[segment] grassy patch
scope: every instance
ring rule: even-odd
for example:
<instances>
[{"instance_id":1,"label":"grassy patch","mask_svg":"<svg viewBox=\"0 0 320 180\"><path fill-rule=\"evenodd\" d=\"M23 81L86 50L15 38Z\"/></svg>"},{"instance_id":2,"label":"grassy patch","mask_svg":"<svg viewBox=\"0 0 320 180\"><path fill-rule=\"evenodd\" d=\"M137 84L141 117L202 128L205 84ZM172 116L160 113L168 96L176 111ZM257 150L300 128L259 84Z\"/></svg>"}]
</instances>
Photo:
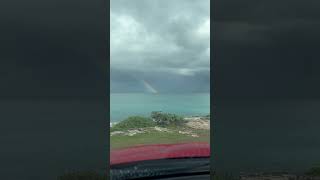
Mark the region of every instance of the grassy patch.
<instances>
[{"instance_id":1,"label":"grassy patch","mask_svg":"<svg viewBox=\"0 0 320 180\"><path fill-rule=\"evenodd\" d=\"M111 132L114 132L110 139L110 143L111 149L114 149L130 147L138 145L159 144L165 144L191 142L210 142L210 131L208 130L193 129L193 128L186 126L185 121L183 117L173 114L166 113L160 112L152 112L151 117L131 116L115 125L111 128ZM140 131L139 133L131 132L128 134L128 130L136 130ZM165 129L165 131L160 130L155 128L155 126L161 127ZM114 131L120 131L119 133Z\"/></svg>"},{"instance_id":2,"label":"grassy patch","mask_svg":"<svg viewBox=\"0 0 320 180\"><path fill-rule=\"evenodd\" d=\"M181 134L177 131L177 128L173 129L169 129L174 131L170 132L166 132L154 131L156 130L147 133L139 134L132 136L112 136L110 140L111 149L115 149L122 148L130 147L138 145L159 144L164 144L191 142L209 142L210 140L210 135L209 131L202 131L201 135L198 137L193 137L188 135L182 134Z\"/></svg>"}]
</instances>

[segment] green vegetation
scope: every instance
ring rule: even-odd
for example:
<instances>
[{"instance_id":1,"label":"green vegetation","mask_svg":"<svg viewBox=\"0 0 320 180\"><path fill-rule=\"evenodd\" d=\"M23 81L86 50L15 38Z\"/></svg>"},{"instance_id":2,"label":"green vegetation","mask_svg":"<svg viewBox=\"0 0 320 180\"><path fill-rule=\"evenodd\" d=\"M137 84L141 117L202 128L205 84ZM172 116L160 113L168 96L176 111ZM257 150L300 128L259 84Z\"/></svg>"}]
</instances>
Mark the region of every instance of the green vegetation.
<instances>
[{"instance_id":1,"label":"green vegetation","mask_svg":"<svg viewBox=\"0 0 320 180\"><path fill-rule=\"evenodd\" d=\"M117 124L116 124L111 128L111 132L114 131L128 130L132 129L150 127L158 126L165 127L170 127L181 126L183 125L185 121L184 121L183 117L174 114L159 112L152 112L151 115L151 119L150 117L136 116L131 116Z\"/></svg>"},{"instance_id":2,"label":"green vegetation","mask_svg":"<svg viewBox=\"0 0 320 180\"><path fill-rule=\"evenodd\" d=\"M153 144L157 144L193 142L210 142L210 131L206 129L196 129L186 125L186 122L183 117L174 114L159 112L152 112L150 117L132 116L114 125L111 129L110 148L114 149L130 147L140 145Z\"/></svg>"},{"instance_id":3,"label":"green vegetation","mask_svg":"<svg viewBox=\"0 0 320 180\"><path fill-rule=\"evenodd\" d=\"M113 131L117 131L133 129L140 128L151 127L156 125L154 121L152 121L152 119L146 117L138 116L131 116L126 119L115 125L111 128L111 132Z\"/></svg>"},{"instance_id":4,"label":"green vegetation","mask_svg":"<svg viewBox=\"0 0 320 180\"><path fill-rule=\"evenodd\" d=\"M62 175L57 178L57 180L107 180L107 179L106 175L102 175L98 173L91 171L80 172L74 171L76 172L69 172Z\"/></svg>"},{"instance_id":5,"label":"green vegetation","mask_svg":"<svg viewBox=\"0 0 320 180\"><path fill-rule=\"evenodd\" d=\"M175 114L165 113L157 111L151 113L151 117L156 124L162 127L173 126L179 126L183 125L184 121L183 117L179 116Z\"/></svg>"},{"instance_id":6,"label":"green vegetation","mask_svg":"<svg viewBox=\"0 0 320 180\"><path fill-rule=\"evenodd\" d=\"M210 142L210 133L211 132L203 130L200 134L200 130L198 130L199 136L200 137L195 137L184 135L186 134L181 134L177 131L173 131L170 133L166 133L158 131L153 131L146 133L141 134L137 134L133 136L112 136L110 139L110 148L112 149L116 149L130 147L139 145L154 144L168 144L175 143L196 142ZM167 129L171 130L175 130L173 129L169 128Z\"/></svg>"}]
</instances>

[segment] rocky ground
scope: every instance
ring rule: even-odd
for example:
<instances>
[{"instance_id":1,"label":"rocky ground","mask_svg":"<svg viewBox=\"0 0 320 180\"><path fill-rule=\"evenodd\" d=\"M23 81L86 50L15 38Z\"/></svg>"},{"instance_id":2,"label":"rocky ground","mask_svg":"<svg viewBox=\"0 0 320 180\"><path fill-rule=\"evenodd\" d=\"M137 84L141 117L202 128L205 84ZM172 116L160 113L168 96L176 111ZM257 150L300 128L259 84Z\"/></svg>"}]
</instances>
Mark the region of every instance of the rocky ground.
<instances>
[{"instance_id":1,"label":"rocky ground","mask_svg":"<svg viewBox=\"0 0 320 180\"><path fill-rule=\"evenodd\" d=\"M190 127L191 128L196 129L209 130L210 128L210 120L208 118L198 117L188 117L183 119L187 120L186 126Z\"/></svg>"}]
</instances>

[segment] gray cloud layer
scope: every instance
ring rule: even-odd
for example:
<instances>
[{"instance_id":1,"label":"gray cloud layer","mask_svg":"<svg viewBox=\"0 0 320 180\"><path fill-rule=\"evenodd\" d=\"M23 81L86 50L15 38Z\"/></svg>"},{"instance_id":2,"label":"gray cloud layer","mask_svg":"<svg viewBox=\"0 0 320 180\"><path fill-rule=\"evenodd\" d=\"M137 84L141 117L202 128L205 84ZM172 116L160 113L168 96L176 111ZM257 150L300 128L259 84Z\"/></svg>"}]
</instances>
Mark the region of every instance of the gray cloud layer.
<instances>
[{"instance_id":1,"label":"gray cloud layer","mask_svg":"<svg viewBox=\"0 0 320 180\"><path fill-rule=\"evenodd\" d=\"M121 0L111 0L111 7L110 17L111 25L110 43L111 59L111 92L141 92L146 90L139 81L145 80L161 92L208 92L210 84L210 10L209 0L201 0L197 1L191 0L141 0L137 1Z\"/></svg>"}]
</instances>

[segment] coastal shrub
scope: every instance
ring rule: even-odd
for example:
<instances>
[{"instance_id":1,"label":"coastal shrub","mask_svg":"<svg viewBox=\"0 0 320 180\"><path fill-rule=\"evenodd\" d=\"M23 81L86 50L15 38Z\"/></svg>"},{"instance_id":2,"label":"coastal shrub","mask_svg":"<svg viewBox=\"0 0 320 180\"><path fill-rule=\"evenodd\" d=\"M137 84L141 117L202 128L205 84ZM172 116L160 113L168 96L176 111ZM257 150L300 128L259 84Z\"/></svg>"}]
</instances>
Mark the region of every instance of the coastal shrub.
<instances>
[{"instance_id":1,"label":"coastal shrub","mask_svg":"<svg viewBox=\"0 0 320 180\"><path fill-rule=\"evenodd\" d=\"M148 127L151 127L156 125L155 122L153 122L151 118L149 118L141 116L131 116L126 119L116 124L112 127L111 126L111 131L118 131L132 129Z\"/></svg>"},{"instance_id":2,"label":"coastal shrub","mask_svg":"<svg viewBox=\"0 0 320 180\"><path fill-rule=\"evenodd\" d=\"M88 171L86 172L69 172L62 175L57 178L59 180L107 180L107 179L106 175L101 175L101 174L94 172Z\"/></svg>"},{"instance_id":3,"label":"coastal shrub","mask_svg":"<svg viewBox=\"0 0 320 180\"><path fill-rule=\"evenodd\" d=\"M177 114L164 113L160 111L155 111L151 113L151 117L156 124L163 127L166 126L178 126L183 125L184 121L183 117L176 115Z\"/></svg>"}]
</instances>

